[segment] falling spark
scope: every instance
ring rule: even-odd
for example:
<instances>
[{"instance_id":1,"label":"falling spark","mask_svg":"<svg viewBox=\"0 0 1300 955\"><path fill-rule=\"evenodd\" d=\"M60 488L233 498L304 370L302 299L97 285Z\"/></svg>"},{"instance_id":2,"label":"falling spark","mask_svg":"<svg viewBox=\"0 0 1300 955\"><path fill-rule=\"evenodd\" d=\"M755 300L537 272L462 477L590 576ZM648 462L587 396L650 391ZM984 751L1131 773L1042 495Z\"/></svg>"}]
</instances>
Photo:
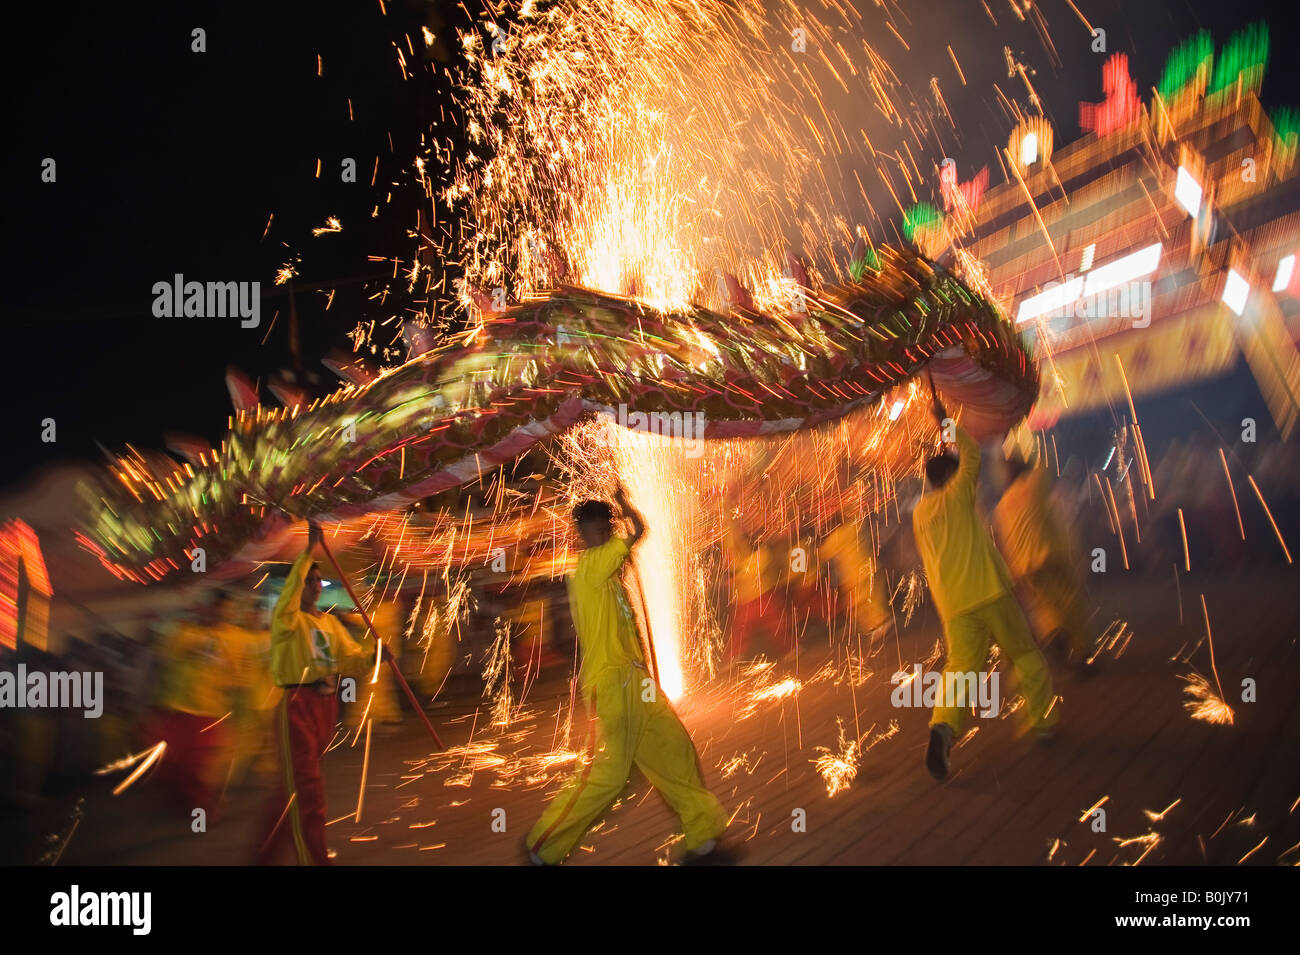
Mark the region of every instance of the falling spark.
<instances>
[{"instance_id":1,"label":"falling spark","mask_svg":"<svg viewBox=\"0 0 1300 955\"><path fill-rule=\"evenodd\" d=\"M1185 562L1185 570L1190 573L1190 558L1188 542L1184 517L1182 508L1178 508L1178 516Z\"/></svg>"},{"instance_id":2,"label":"falling spark","mask_svg":"<svg viewBox=\"0 0 1300 955\"><path fill-rule=\"evenodd\" d=\"M966 86L966 80L963 72L953 50L951 44L946 47L963 86Z\"/></svg>"},{"instance_id":3,"label":"falling spark","mask_svg":"<svg viewBox=\"0 0 1300 955\"><path fill-rule=\"evenodd\" d=\"M1111 798L1107 794L1083 812L1078 821L1081 823L1087 822L1094 812L1107 802Z\"/></svg>"},{"instance_id":4,"label":"falling spark","mask_svg":"<svg viewBox=\"0 0 1300 955\"><path fill-rule=\"evenodd\" d=\"M113 789L112 794L115 796L121 794L143 775L151 766L161 758L167 747L166 741L161 741L152 748L133 757L128 757L127 765L144 757L135 770ZM115 768L122 764L118 763Z\"/></svg>"},{"instance_id":5,"label":"falling spark","mask_svg":"<svg viewBox=\"0 0 1300 955\"><path fill-rule=\"evenodd\" d=\"M325 226L312 228L312 236L318 236L328 233L334 233L341 232L342 228L340 220L336 217L327 217Z\"/></svg>"},{"instance_id":6,"label":"falling spark","mask_svg":"<svg viewBox=\"0 0 1300 955\"><path fill-rule=\"evenodd\" d=\"M1223 448L1220 446L1219 453L1226 480L1228 484L1238 523L1241 539L1245 540L1244 524L1242 518L1233 482L1227 464Z\"/></svg>"},{"instance_id":7,"label":"falling spark","mask_svg":"<svg viewBox=\"0 0 1300 955\"><path fill-rule=\"evenodd\" d=\"M1254 476L1248 475L1248 479L1268 518L1286 558L1288 564L1292 563L1292 558L1279 529L1266 502L1253 477Z\"/></svg>"},{"instance_id":8,"label":"falling spark","mask_svg":"<svg viewBox=\"0 0 1300 955\"><path fill-rule=\"evenodd\" d=\"M1237 864L1242 864L1252 855L1264 846L1269 841L1267 835L1263 840L1239 859Z\"/></svg>"},{"instance_id":9,"label":"falling spark","mask_svg":"<svg viewBox=\"0 0 1300 955\"><path fill-rule=\"evenodd\" d=\"M1150 810L1144 810L1145 814L1151 822L1156 822L1163 821L1167 814L1182 801L1181 798L1176 800L1160 813L1156 813Z\"/></svg>"}]
</instances>

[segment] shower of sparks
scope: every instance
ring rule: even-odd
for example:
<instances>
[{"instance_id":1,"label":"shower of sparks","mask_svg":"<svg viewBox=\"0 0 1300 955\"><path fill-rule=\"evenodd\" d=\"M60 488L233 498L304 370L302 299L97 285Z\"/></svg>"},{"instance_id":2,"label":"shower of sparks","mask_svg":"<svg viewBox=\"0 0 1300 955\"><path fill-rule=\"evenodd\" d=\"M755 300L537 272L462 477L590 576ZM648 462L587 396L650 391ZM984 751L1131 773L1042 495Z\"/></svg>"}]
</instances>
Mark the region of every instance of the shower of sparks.
<instances>
[{"instance_id":1,"label":"shower of sparks","mask_svg":"<svg viewBox=\"0 0 1300 955\"><path fill-rule=\"evenodd\" d=\"M495 635L482 676L484 687L483 696L492 700L491 715L490 719L493 726L506 727L510 725L512 702L512 695L510 681L510 667L511 657L510 648L511 626L499 618L494 623Z\"/></svg>"},{"instance_id":2,"label":"shower of sparks","mask_svg":"<svg viewBox=\"0 0 1300 955\"><path fill-rule=\"evenodd\" d=\"M886 506L897 500L897 482L913 475L897 462L912 459L931 432L921 388L914 385L818 430L764 438L692 441L633 430L615 424L608 416L596 416L558 437L550 452L555 486L532 533L549 532L555 540L550 558L535 558L535 572L566 573L577 552L568 514L575 503L586 498L609 499L618 482L625 483L632 504L645 518L648 533L636 549L625 577L640 628L651 639L660 682L671 701L719 676L724 638L711 595L725 590L737 569L723 544L735 508L749 536L771 557L774 566L784 566L794 546L804 546L809 528L825 530L835 515L855 525L870 523L883 533L897 515ZM510 530L508 513L498 513L491 527L513 541L526 532ZM925 585L917 578L908 583L908 615L919 605ZM903 402L897 417L889 420L894 402ZM836 469L822 466L827 459L842 462Z\"/></svg>"},{"instance_id":3,"label":"shower of sparks","mask_svg":"<svg viewBox=\"0 0 1300 955\"><path fill-rule=\"evenodd\" d=\"M1184 689L1184 693L1190 698L1184 702L1185 709L1191 714L1192 718L1219 725L1232 724L1234 720L1234 712L1202 675L1195 673L1182 677L1188 685Z\"/></svg>"},{"instance_id":4,"label":"shower of sparks","mask_svg":"<svg viewBox=\"0 0 1300 955\"><path fill-rule=\"evenodd\" d=\"M458 160L441 199L459 213L458 254L464 265L466 290L507 287L517 299L560 280L636 297L658 309L705 302L716 290L715 268L737 275L762 307L789 310L793 290L784 279L783 251L791 246L831 264L836 246L852 242L852 229L843 217L849 186L833 168L842 157L850 167L870 168L874 151L860 131L845 127L839 110L826 108L828 91L876 105L886 117L897 113L892 98L904 91L898 78L865 39L856 50L832 39L837 32L861 28L861 15L850 6L827 6L827 24L795 4L715 0L591 0L547 5L492 3L482 28L459 34L467 66L454 77L461 96L471 150ZM899 127L923 148L923 124L900 122ZM790 41L795 34L807 37L806 52Z\"/></svg>"},{"instance_id":5,"label":"shower of sparks","mask_svg":"<svg viewBox=\"0 0 1300 955\"><path fill-rule=\"evenodd\" d=\"M838 752L818 745L817 750L820 754L814 762L818 772L827 785L828 797L833 798L836 794L849 788L858 771L858 761L860 757L858 740L846 740L842 721L837 716L838 736Z\"/></svg>"},{"instance_id":6,"label":"shower of sparks","mask_svg":"<svg viewBox=\"0 0 1300 955\"><path fill-rule=\"evenodd\" d=\"M1132 845L1144 846L1144 848L1140 856L1130 864L1137 866L1162 842L1161 834L1151 831L1142 835L1126 838L1114 837L1113 841L1122 848Z\"/></svg>"}]
</instances>

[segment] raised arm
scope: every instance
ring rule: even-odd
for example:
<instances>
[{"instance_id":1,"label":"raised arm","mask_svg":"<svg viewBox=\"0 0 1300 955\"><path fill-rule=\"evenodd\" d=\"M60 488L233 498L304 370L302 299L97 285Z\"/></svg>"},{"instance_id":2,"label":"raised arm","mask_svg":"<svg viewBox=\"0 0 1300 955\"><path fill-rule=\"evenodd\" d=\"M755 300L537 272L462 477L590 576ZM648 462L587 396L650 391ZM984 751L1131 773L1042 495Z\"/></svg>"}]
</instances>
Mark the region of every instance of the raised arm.
<instances>
[{"instance_id":1,"label":"raised arm","mask_svg":"<svg viewBox=\"0 0 1300 955\"><path fill-rule=\"evenodd\" d=\"M306 577L312 563L312 554L321 539L321 528L313 520L309 524L307 547L294 563L286 579L284 587L276 603L272 616L273 622L292 624L301 609L302 592Z\"/></svg>"},{"instance_id":2,"label":"raised arm","mask_svg":"<svg viewBox=\"0 0 1300 955\"><path fill-rule=\"evenodd\" d=\"M952 480L953 486L965 488L973 492L976 487L980 469L981 453L979 445L967 431L959 425L954 424L959 460L958 469Z\"/></svg>"},{"instance_id":3,"label":"raised arm","mask_svg":"<svg viewBox=\"0 0 1300 955\"><path fill-rule=\"evenodd\" d=\"M620 484L615 491L614 498L623 514L632 524L632 533L627 541L629 548L635 545L644 535L646 529L642 517L628 501L624 487Z\"/></svg>"},{"instance_id":4,"label":"raised arm","mask_svg":"<svg viewBox=\"0 0 1300 955\"><path fill-rule=\"evenodd\" d=\"M965 429L950 418L931 381L933 399L932 412L941 432L945 430L945 422L951 422L955 433L955 442L959 458L958 469L946 487L953 489L960 488L974 492L979 475L981 452L978 444Z\"/></svg>"}]
</instances>

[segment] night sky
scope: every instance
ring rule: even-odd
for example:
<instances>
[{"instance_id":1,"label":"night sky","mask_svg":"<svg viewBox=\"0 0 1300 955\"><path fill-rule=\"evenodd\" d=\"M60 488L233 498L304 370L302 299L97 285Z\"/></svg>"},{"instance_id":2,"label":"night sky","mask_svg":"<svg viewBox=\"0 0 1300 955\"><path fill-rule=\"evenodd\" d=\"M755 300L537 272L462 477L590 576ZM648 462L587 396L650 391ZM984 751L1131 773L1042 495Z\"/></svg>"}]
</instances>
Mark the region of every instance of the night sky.
<instances>
[{"instance_id":1,"label":"night sky","mask_svg":"<svg viewBox=\"0 0 1300 955\"><path fill-rule=\"evenodd\" d=\"M286 290L272 286L277 269L297 254L300 284L340 286L328 313L321 293L297 292L306 386L319 395L336 381L318 362L330 348L352 348L346 335L360 318L386 316L363 299L361 281L392 269L366 260L370 254L410 258L418 192L405 188L384 206L389 183L404 177L420 135L447 92L427 70L404 82L392 44L426 24L445 40L469 19L456 4L393 0L383 17L378 1L234 3L25 4L6 10L10 46L10 147L5 158L7 291L2 312L9 348L4 483L10 487L58 460L97 458L96 445L159 447L167 429L219 439L231 411L222 376L230 363L259 378L290 365ZM1083 25L1064 2L1039 2L1064 67L1054 71L1032 27L1013 17L1009 0L987 0L1001 27L995 29L977 0L907 3L909 55L886 33L871 40L920 97L935 74L962 128L960 142L948 132L943 151L957 159L963 176L994 161L992 149L1005 143L1010 127L994 104L993 81L1023 104L1023 89L1005 76L1004 44L1038 69L1034 81L1055 123L1058 146L1078 138L1077 101L1101 99L1101 62ZM1273 52L1261 97L1268 108L1300 103L1286 4L1177 0L1077 0L1085 16L1108 31L1108 52L1125 51L1144 100L1172 47L1199 27L1209 28L1218 48L1237 27L1263 17L1272 29ZM261 326L244 330L234 318L154 318L152 286L178 273L199 281L261 281L264 296ZM340 160L357 158L358 183L340 183ZM310 236L330 215L344 222L340 235ZM944 45L953 44L969 84L958 84ZM191 29L206 29L207 53L191 53ZM58 442L41 443L41 419L57 421ZM40 182L43 158L57 161L57 183ZM881 20L871 0L858 0L867 25ZM377 186L368 185L378 156Z\"/></svg>"}]
</instances>

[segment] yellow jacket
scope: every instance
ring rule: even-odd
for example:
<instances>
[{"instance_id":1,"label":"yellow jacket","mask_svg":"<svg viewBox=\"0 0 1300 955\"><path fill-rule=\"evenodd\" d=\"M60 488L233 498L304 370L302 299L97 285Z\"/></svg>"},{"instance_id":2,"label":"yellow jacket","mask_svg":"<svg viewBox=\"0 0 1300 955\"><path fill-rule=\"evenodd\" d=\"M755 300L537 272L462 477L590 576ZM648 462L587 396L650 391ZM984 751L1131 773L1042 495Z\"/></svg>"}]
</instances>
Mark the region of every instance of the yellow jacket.
<instances>
[{"instance_id":1,"label":"yellow jacket","mask_svg":"<svg viewBox=\"0 0 1300 955\"><path fill-rule=\"evenodd\" d=\"M263 711L274 707L279 699L281 692L272 679L270 668L270 633L238 627L236 629L242 643L241 674L240 682L243 689L243 705L245 709Z\"/></svg>"},{"instance_id":2,"label":"yellow jacket","mask_svg":"<svg viewBox=\"0 0 1300 955\"><path fill-rule=\"evenodd\" d=\"M240 632L233 626L221 624L209 627L190 622L182 622L166 643L167 666L158 705L162 707L198 716L218 718L230 712L241 666L243 650Z\"/></svg>"},{"instance_id":3,"label":"yellow jacket","mask_svg":"<svg viewBox=\"0 0 1300 955\"><path fill-rule=\"evenodd\" d=\"M313 562L309 554L302 554L293 565L273 612L271 632L271 676L277 686L309 683L338 674L361 676L374 664L375 645L373 634L359 642L354 639L340 620L329 613L309 614L301 610L301 597L306 575Z\"/></svg>"},{"instance_id":4,"label":"yellow jacket","mask_svg":"<svg viewBox=\"0 0 1300 955\"><path fill-rule=\"evenodd\" d=\"M584 550L568 580L568 593L571 611L581 650L580 679L584 690L590 690L603 670L632 663L644 666L644 657L635 622L619 572L630 551L627 540L617 537L612 537L602 545Z\"/></svg>"},{"instance_id":5,"label":"yellow jacket","mask_svg":"<svg viewBox=\"0 0 1300 955\"><path fill-rule=\"evenodd\" d=\"M1049 494L1049 476L1046 469L1036 466L1008 486L994 511L994 525L1010 572L1018 579L1038 570L1054 558L1068 558L1070 548L1068 534L1054 511Z\"/></svg>"},{"instance_id":6,"label":"yellow jacket","mask_svg":"<svg viewBox=\"0 0 1300 955\"><path fill-rule=\"evenodd\" d=\"M758 599L776 587L779 582L781 572L768 548L761 544L751 547L738 526L734 523L728 528L726 541L733 568L733 586L736 602L742 604Z\"/></svg>"},{"instance_id":7,"label":"yellow jacket","mask_svg":"<svg viewBox=\"0 0 1300 955\"><path fill-rule=\"evenodd\" d=\"M830 563L834 569L838 585L842 588L853 588L872 579L875 573L875 559L863 548L857 528L848 522L844 522L831 531L822 542L819 549L821 559Z\"/></svg>"},{"instance_id":8,"label":"yellow jacket","mask_svg":"<svg viewBox=\"0 0 1300 955\"><path fill-rule=\"evenodd\" d=\"M1006 565L994 544L988 528L977 506L976 494L980 463L980 447L965 430L957 426L956 439L959 456L958 470L941 489L927 488L913 512L914 534L939 616L945 623L955 617L995 600L1011 591Z\"/></svg>"}]
</instances>

